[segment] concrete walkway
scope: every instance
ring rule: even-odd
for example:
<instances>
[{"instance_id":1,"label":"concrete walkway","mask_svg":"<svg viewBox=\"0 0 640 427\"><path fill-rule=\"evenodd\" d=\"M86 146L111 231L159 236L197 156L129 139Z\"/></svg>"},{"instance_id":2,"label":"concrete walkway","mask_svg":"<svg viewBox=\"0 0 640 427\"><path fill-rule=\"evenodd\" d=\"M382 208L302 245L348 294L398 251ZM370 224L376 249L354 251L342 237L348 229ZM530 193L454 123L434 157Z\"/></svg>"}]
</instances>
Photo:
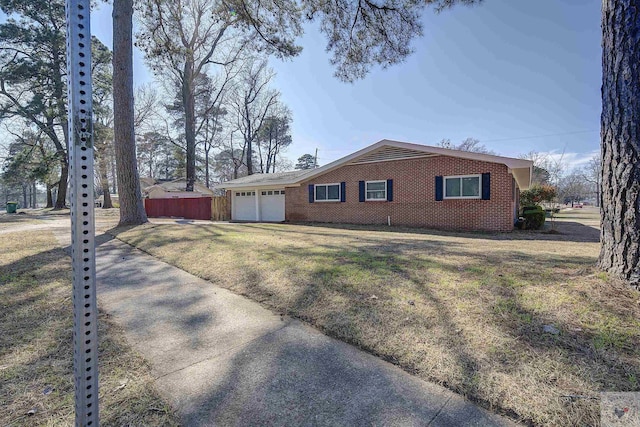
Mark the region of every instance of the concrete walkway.
<instances>
[{"instance_id":1,"label":"concrete walkway","mask_svg":"<svg viewBox=\"0 0 640 427\"><path fill-rule=\"evenodd\" d=\"M437 426L500 426L515 425L510 421L481 409L458 395L408 374L396 367L349 345L326 336L301 322L274 314L256 303L198 278L107 236L98 236L97 261L99 306L124 328L129 342L150 364L160 392L182 417L185 426Z\"/></svg>"}]
</instances>

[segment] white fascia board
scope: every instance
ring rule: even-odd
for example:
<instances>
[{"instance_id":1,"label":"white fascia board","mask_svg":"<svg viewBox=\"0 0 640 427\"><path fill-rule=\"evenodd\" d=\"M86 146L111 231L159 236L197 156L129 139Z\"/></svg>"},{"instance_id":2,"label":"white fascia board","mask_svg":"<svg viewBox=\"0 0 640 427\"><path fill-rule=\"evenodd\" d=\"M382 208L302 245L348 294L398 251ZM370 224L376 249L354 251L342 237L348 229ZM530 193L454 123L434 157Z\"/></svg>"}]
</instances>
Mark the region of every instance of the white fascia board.
<instances>
[{"instance_id":1,"label":"white fascia board","mask_svg":"<svg viewBox=\"0 0 640 427\"><path fill-rule=\"evenodd\" d=\"M222 183L214 186L215 189L234 190L243 190L266 189L281 189L287 186L293 186L286 182L280 182L276 183L252 184L245 184L241 183L237 184L229 183ZM294 185L300 185L298 184L294 183Z\"/></svg>"},{"instance_id":2,"label":"white fascia board","mask_svg":"<svg viewBox=\"0 0 640 427\"><path fill-rule=\"evenodd\" d=\"M512 169L531 168L533 163L528 160L499 156L449 149L404 142L389 140L385 139L326 165L308 172L297 177L293 182L301 182L339 167L359 157L384 146L388 146L407 149L422 152L426 154L434 154L452 157L469 159L493 163L503 164Z\"/></svg>"}]
</instances>

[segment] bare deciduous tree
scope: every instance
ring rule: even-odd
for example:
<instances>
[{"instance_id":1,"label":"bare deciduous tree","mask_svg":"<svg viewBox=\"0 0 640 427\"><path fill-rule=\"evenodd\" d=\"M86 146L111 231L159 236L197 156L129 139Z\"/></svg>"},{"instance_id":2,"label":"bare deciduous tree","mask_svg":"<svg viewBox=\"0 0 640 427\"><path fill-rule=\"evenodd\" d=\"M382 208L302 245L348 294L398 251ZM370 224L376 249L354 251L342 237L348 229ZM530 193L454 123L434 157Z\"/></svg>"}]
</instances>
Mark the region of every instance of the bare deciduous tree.
<instances>
[{"instance_id":1,"label":"bare deciduous tree","mask_svg":"<svg viewBox=\"0 0 640 427\"><path fill-rule=\"evenodd\" d=\"M440 147L449 149L472 152L480 153L485 154L494 154L494 152L490 150L483 144L481 144L479 140L471 137L465 139L458 144L452 143L450 139L442 139L438 144Z\"/></svg>"},{"instance_id":2,"label":"bare deciduous tree","mask_svg":"<svg viewBox=\"0 0 640 427\"><path fill-rule=\"evenodd\" d=\"M237 119L236 126L242 135L244 144L243 149L248 175L254 174L253 158L254 152L253 145L268 114L272 112L278 101L279 93L268 86L275 73L268 66L266 60L250 60L240 76L233 93L232 104Z\"/></svg>"},{"instance_id":3,"label":"bare deciduous tree","mask_svg":"<svg viewBox=\"0 0 640 427\"><path fill-rule=\"evenodd\" d=\"M534 150L520 156L522 158L527 160L531 160L533 163L532 179L531 180L532 185L545 185L551 183L551 177L548 169L549 165L548 153L542 153Z\"/></svg>"},{"instance_id":4,"label":"bare deciduous tree","mask_svg":"<svg viewBox=\"0 0 640 427\"><path fill-rule=\"evenodd\" d=\"M258 135L258 146L260 165L260 171L263 173L272 173L276 172L276 167L281 161L281 154L292 142L292 138L290 132L290 124L292 120L292 114L289 108L279 103L273 109L273 111L264 121Z\"/></svg>"},{"instance_id":5,"label":"bare deciduous tree","mask_svg":"<svg viewBox=\"0 0 640 427\"><path fill-rule=\"evenodd\" d=\"M595 156L590 159L586 166L583 168L581 173L584 181L590 184L593 193L595 193L596 206L601 206L600 199L601 194L600 190L601 186L601 175L602 169L600 156Z\"/></svg>"},{"instance_id":6,"label":"bare deciduous tree","mask_svg":"<svg viewBox=\"0 0 640 427\"><path fill-rule=\"evenodd\" d=\"M238 5L206 0L178 1L148 0L142 3L141 12L142 32L138 43L145 51L147 60L156 74L170 76L180 92L181 110L184 115L183 123L186 152L186 191L193 191L196 174L196 154L197 134L196 113L197 81L203 77L211 66L226 66L238 60L245 47L249 44L263 45L271 51L275 51L281 55L290 56L297 54L300 49L294 46L292 40L299 32L299 11L284 1L281 6L287 7L288 13L277 16L273 14L283 12L283 7L271 8L258 2L254 3L242 2ZM281 27L277 29L276 20Z\"/></svg>"}]
</instances>

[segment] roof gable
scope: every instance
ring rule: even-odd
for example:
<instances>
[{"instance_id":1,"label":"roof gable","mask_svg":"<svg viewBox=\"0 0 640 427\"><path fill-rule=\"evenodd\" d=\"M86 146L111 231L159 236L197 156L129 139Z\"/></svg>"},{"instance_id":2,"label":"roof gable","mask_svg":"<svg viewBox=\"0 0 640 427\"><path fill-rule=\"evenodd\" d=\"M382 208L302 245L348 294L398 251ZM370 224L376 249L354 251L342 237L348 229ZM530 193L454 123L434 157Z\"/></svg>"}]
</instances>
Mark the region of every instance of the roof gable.
<instances>
[{"instance_id":1,"label":"roof gable","mask_svg":"<svg viewBox=\"0 0 640 427\"><path fill-rule=\"evenodd\" d=\"M447 156L501 164L506 165L513 174L520 189L527 189L530 185L533 162L528 160L450 149L403 142L385 139L342 158L302 175L298 182L323 174L343 165L353 164L370 163L420 157Z\"/></svg>"},{"instance_id":2,"label":"roof gable","mask_svg":"<svg viewBox=\"0 0 640 427\"><path fill-rule=\"evenodd\" d=\"M275 174L257 174L220 184L215 188L231 188L255 186L263 186L271 184L286 185L294 185L342 166L353 164L373 163L397 160L441 156L447 156L501 164L506 165L512 173L520 189L527 189L530 185L533 162L528 160L443 148L390 140L385 139L321 167L312 170L285 172L276 178Z\"/></svg>"},{"instance_id":3,"label":"roof gable","mask_svg":"<svg viewBox=\"0 0 640 427\"><path fill-rule=\"evenodd\" d=\"M363 164L405 159L422 158L436 156L434 154L407 148L384 145L355 159L347 164Z\"/></svg>"}]
</instances>

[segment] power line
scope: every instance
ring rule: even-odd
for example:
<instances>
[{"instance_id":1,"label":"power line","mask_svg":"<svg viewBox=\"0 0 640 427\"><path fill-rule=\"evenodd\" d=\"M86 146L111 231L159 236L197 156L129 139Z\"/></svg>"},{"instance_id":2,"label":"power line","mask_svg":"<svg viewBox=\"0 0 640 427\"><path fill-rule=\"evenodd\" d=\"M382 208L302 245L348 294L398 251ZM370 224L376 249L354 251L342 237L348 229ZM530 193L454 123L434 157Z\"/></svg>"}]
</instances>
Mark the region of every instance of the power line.
<instances>
[{"instance_id":1,"label":"power line","mask_svg":"<svg viewBox=\"0 0 640 427\"><path fill-rule=\"evenodd\" d=\"M580 134L586 133L599 132L601 131L598 129L596 130L589 130L570 132L550 134L520 137L506 138L497 139L483 140L480 141L484 143L488 142L511 141L513 140L532 139L547 137L560 136Z\"/></svg>"}]
</instances>

